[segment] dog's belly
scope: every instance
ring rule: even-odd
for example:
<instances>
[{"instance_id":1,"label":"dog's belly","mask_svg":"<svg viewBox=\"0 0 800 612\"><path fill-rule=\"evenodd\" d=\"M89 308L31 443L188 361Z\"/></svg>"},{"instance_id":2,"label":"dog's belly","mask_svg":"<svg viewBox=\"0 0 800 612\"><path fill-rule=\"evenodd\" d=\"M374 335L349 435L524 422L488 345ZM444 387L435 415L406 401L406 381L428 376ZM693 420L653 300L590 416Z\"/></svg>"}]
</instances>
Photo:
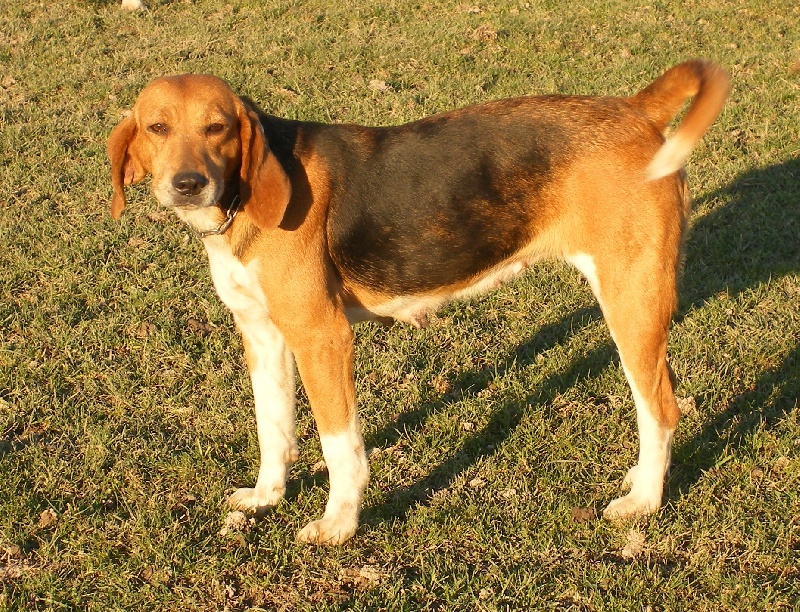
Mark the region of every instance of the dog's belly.
<instances>
[{"instance_id":1,"label":"dog's belly","mask_svg":"<svg viewBox=\"0 0 800 612\"><path fill-rule=\"evenodd\" d=\"M419 328L427 327L430 316L449 301L467 298L493 290L515 277L527 268L528 262L523 259L504 263L460 286L446 287L427 294L414 294L391 297L377 296L357 289L349 291L353 303L345 309L351 323L374 319L392 319L407 323Z\"/></svg>"},{"instance_id":2,"label":"dog's belly","mask_svg":"<svg viewBox=\"0 0 800 612\"><path fill-rule=\"evenodd\" d=\"M395 296L429 294L447 287L459 286L490 274L497 266L501 266L529 243L531 229L525 216L532 214L521 201L510 204L481 201L477 198L457 206L431 205L427 216L418 214L389 220L370 218L365 214L353 227L349 236L333 244L333 255L343 276L363 285Z\"/></svg>"}]
</instances>

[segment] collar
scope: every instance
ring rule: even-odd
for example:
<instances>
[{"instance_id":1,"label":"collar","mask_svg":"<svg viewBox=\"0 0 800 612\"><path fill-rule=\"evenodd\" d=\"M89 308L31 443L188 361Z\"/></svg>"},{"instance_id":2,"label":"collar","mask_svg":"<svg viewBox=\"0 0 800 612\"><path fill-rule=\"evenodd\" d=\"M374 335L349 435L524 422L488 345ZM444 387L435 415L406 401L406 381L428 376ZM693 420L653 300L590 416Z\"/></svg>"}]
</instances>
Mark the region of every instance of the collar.
<instances>
[{"instance_id":1,"label":"collar","mask_svg":"<svg viewBox=\"0 0 800 612\"><path fill-rule=\"evenodd\" d=\"M220 225L214 229L202 231L195 229L195 233L202 239L212 236L221 235L225 233L229 229L238 213L239 213L242 207L241 199L238 192L232 199L226 210L226 217Z\"/></svg>"}]
</instances>

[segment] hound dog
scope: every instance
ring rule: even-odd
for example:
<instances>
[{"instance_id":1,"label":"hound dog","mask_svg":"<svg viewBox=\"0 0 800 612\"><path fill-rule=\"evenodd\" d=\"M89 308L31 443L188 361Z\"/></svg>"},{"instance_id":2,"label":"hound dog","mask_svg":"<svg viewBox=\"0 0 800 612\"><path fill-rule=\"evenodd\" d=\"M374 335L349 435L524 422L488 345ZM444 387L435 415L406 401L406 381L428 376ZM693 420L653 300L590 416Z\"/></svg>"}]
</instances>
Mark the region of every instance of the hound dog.
<instances>
[{"instance_id":1,"label":"hound dog","mask_svg":"<svg viewBox=\"0 0 800 612\"><path fill-rule=\"evenodd\" d=\"M667 355L667 333L676 303L676 285L690 204L682 163L720 112L729 89L729 76L712 61L693 60L677 65L632 97L536 96L493 101L387 128L287 120L265 114L213 76L187 74L156 79L141 92L130 115L118 124L107 139L113 183L112 218L118 219L125 205L124 187L152 175L152 194L198 232L206 249L215 290L230 309L241 333L254 393L261 466L254 488L239 488L228 500L231 506L252 511L277 504L284 494L288 465L298 457L295 430L295 367L305 386L329 472L330 492L323 517L306 525L296 537L307 543L339 544L355 534L369 469L358 418L354 388L352 323L386 317L421 326L443 303L499 286L537 260L554 257L572 263L589 281L617 347L635 402L640 442L638 460L624 479L630 493L612 501L603 512L609 519L654 512L660 507L672 436L679 417ZM664 129L691 96L692 104L671 136L665 140Z\"/></svg>"}]
</instances>

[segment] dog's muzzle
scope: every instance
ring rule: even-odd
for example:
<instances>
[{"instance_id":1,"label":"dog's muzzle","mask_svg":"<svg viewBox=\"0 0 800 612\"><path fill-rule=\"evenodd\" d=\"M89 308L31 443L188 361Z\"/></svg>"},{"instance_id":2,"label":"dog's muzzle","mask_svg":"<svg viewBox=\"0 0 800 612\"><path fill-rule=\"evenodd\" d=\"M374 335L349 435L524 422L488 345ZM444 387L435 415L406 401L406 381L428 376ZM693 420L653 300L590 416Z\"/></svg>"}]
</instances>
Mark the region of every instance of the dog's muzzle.
<instances>
[{"instance_id":1,"label":"dog's muzzle","mask_svg":"<svg viewBox=\"0 0 800 612\"><path fill-rule=\"evenodd\" d=\"M172 185L176 192L186 197L192 197L197 195L207 186L209 182L208 178L197 172L182 172L175 175L172 180Z\"/></svg>"}]
</instances>

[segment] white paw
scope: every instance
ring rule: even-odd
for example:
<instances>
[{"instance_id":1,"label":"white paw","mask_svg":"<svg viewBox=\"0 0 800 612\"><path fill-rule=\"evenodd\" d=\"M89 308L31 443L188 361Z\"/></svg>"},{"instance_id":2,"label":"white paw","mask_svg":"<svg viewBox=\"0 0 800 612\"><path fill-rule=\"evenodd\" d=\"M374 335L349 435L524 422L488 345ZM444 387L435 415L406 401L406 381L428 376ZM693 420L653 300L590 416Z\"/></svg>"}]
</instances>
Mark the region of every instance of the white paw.
<instances>
[{"instance_id":1,"label":"white paw","mask_svg":"<svg viewBox=\"0 0 800 612\"><path fill-rule=\"evenodd\" d=\"M324 517L321 519L310 523L298 532L297 537L298 541L309 544L324 545L332 546L341 544L351 538L355 533L358 525L357 520L348 519L343 521L341 517L328 518Z\"/></svg>"},{"instance_id":2,"label":"white paw","mask_svg":"<svg viewBox=\"0 0 800 612\"><path fill-rule=\"evenodd\" d=\"M621 485L621 489L624 491L628 491L632 489L636 480L638 473L638 464L631 467L628 471Z\"/></svg>"},{"instance_id":3,"label":"white paw","mask_svg":"<svg viewBox=\"0 0 800 612\"><path fill-rule=\"evenodd\" d=\"M262 509L272 507L278 504L285 492L285 487L262 488L239 488L227 499L227 503L231 508L247 512L255 513Z\"/></svg>"},{"instance_id":4,"label":"white paw","mask_svg":"<svg viewBox=\"0 0 800 612\"><path fill-rule=\"evenodd\" d=\"M610 520L621 520L651 514L657 511L660 506L660 499L654 500L632 492L625 496L616 499L609 503L603 513L604 518Z\"/></svg>"}]
</instances>

